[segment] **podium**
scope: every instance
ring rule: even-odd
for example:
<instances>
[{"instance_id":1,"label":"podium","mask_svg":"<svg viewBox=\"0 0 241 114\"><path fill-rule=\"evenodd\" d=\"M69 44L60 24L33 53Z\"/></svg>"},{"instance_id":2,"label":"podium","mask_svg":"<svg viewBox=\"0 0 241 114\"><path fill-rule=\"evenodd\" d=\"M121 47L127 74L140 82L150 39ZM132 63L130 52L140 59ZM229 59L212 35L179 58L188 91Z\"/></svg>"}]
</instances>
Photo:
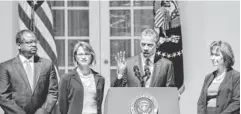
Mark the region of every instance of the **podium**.
<instances>
[{"instance_id":1,"label":"podium","mask_svg":"<svg viewBox=\"0 0 241 114\"><path fill-rule=\"evenodd\" d=\"M177 88L173 87L153 87L149 88L135 87L111 87L108 91L105 101L104 108L104 114L152 114L156 113L155 112L151 110L155 108L158 113L159 114L180 114L180 112L178 100L178 93Z\"/></svg>"}]
</instances>

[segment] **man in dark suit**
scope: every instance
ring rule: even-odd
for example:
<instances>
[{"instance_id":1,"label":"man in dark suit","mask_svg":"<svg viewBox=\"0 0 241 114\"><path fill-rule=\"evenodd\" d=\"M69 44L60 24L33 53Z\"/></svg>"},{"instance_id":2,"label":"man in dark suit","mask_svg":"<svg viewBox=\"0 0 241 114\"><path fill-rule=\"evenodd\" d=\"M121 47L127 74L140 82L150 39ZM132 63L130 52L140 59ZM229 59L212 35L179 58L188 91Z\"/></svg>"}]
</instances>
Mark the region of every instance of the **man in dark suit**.
<instances>
[{"instance_id":1,"label":"man in dark suit","mask_svg":"<svg viewBox=\"0 0 241 114\"><path fill-rule=\"evenodd\" d=\"M58 83L56 73L52 61L42 58L36 55L37 49L37 45L38 41L36 37L32 31L28 30L23 30L18 32L16 36L16 43L18 47L19 51L18 56L12 59L7 61L0 64L0 107L4 110L5 114L49 114L56 103L58 94Z\"/></svg>"},{"instance_id":2,"label":"man in dark suit","mask_svg":"<svg viewBox=\"0 0 241 114\"><path fill-rule=\"evenodd\" d=\"M127 58L125 61L125 52L122 52L118 53L116 58L115 58L117 62L117 72L118 76L117 78L112 85L112 86L119 87L123 86L134 87L173 87L175 86L174 81L174 71L172 62L168 59L162 58L157 61L155 59L156 48L158 47L159 43L158 44L159 40L158 34L153 30L151 29L147 29L142 32L140 40L140 46L142 51L143 52L133 57Z\"/></svg>"}]
</instances>

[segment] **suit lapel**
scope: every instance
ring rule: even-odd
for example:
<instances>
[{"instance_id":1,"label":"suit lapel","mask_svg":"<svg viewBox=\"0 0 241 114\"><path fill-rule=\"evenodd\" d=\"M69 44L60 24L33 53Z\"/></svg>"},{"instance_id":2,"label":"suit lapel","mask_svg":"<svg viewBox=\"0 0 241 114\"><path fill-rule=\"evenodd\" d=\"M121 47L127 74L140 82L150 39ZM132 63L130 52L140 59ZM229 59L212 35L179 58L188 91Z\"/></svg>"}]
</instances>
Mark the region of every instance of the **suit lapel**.
<instances>
[{"instance_id":1,"label":"suit lapel","mask_svg":"<svg viewBox=\"0 0 241 114\"><path fill-rule=\"evenodd\" d=\"M225 85L228 80L229 77L230 79L231 72L232 71L228 70L225 75L225 76L218 89L218 92L220 92L220 90L224 85L225 87Z\"/></svg>"},{"instance_id":2,"label":"suit lapel","mask_svg":"<svg viewBox=\"0 0 241 114\"><path fill-rule=\"evenodd\" d=\"M73 78L78 82L79 82L80 85L83 86L82 83L82 82L79 75L77 71L77 68L76 68L73 70L74 74Z\"/></svg>"},{"instance_id":3,"label":"suit lapel","mask_svg":"<svg viewBox=\"0 0 241 114\"><path fill-rule=\"evenodd\" d=\"M28 80L26 72L20 59L19 56L17 56L14 61L14 65L13 68L14 66L17 72L18 75L19 73L19 75L23 80L27 86L29 90L30 89L32 91L30 84Z\"/></svg>"},{"instance_id":4,"label":"suit lapel","mask_svg":"<svg viewBox=\"0 0 241 114\"><path fill-rule=\"evenodd\" d=\"M99 83L99 76L98 78L97 74L93 73L95 81L96 87L96 91Z\"/></svg>"},{"instance_id":5,"label":"suit lapel","mask_svg":"<svg viewBox=\"0 0 241 114\"><path fill-rule=\"evenodd\" d=\"M143 71L142 60L140 53L136 64L140 69L139 69L140 71L140 75L143 76L144 75Z\"/></svg>"},{"instance_id":6,"label":"suit lapel","mask_svg":"<svg viewBox=\"0 0 241 114\"><path fill-rule=\"evenodd\" d=\"M156 62L155 64L154 62L153 68L154 66L153 70L152 74L153 72L153 74L151 78L150 87L154 87L155 85L155 83L160 71L162 70L161 67L161 62Z\"/></svg>"},{"instance_id":7,"label":"suit lapel","mask_svg":"<svg viewBox=\"0 0 241 114\"><path fill-rule=\"evenodd\" d=\"M216 73L217 72L213 72L209 78L206 83L205 87L204 91L205 89L205 94L207 94L207 89L212 82L214 78L214 76Z\"/></svg>"},{"instance_id":8,"label":"suit lapel","mask_svg":"<svg viewBox=\"0 0 241 114\"><path fill-rule=\"evenodd\" d=\"M41 66L42 63L39 57L38 56L34 56L34 91L37 85L38 81L38 80L40 76Z\"/></svg>"}]
</instances>

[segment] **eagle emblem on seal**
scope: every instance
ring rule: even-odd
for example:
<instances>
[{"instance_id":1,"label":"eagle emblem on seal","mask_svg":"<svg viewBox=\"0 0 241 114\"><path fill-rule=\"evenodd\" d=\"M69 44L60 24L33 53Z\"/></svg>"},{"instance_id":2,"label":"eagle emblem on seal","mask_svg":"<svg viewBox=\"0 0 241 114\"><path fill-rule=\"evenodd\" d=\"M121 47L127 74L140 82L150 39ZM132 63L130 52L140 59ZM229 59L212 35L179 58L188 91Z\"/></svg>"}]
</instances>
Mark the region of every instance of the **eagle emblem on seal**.
<instances>
[{"instance_id":1,"label":"eagle emblem on seal","mask_svg":"<svg viewBox=\"0 0 241 114\"><path fill-rule=\"evenodd\" d=\"M131 102L131 114L158 114L158 106L156 100L152 97L147 95L143 95L139 97L138 97Z\"/></svg>"}]
</instances>

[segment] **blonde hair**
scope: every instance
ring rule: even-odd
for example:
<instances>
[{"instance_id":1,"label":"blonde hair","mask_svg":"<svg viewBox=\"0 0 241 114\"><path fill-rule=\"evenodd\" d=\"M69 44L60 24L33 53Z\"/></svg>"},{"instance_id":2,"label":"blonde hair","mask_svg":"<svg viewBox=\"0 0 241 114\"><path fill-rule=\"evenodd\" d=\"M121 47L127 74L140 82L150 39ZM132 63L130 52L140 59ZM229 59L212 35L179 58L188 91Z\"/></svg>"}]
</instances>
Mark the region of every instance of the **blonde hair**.
<instances>
[{"instance_id":1,"label":"blonde hair","mask_svg":"<svg viewBox=\"0 0 241 114\"><path fill-rule=\"evenodd\" d=\"M221 41L213 41L210 47L210 52L211 54L212 50L217 49L215 50L220 51L223 56L224 63L227 68L230 67L232 67L234 64L235 60L233 51L230 45L226 42L219 40Z\"/></svg>"},{"instance_id":2,"label":"blonde hair","mask_svg":"<svg viewBox=\"0 0 241 114\"><path fill-rule=\"evenodd\" d=\"M76 59L76 55L79 48L80 47L82 47L84 50L85 51L91 54L91 59L90 63L91 65L95 65L96 63L96 58L95 53L93 49L90 44L83 41L80 41L76 44L75 45L73 51L73 61L75 66L79 65L78 64Z\"/></svg>"}]
</instances>

